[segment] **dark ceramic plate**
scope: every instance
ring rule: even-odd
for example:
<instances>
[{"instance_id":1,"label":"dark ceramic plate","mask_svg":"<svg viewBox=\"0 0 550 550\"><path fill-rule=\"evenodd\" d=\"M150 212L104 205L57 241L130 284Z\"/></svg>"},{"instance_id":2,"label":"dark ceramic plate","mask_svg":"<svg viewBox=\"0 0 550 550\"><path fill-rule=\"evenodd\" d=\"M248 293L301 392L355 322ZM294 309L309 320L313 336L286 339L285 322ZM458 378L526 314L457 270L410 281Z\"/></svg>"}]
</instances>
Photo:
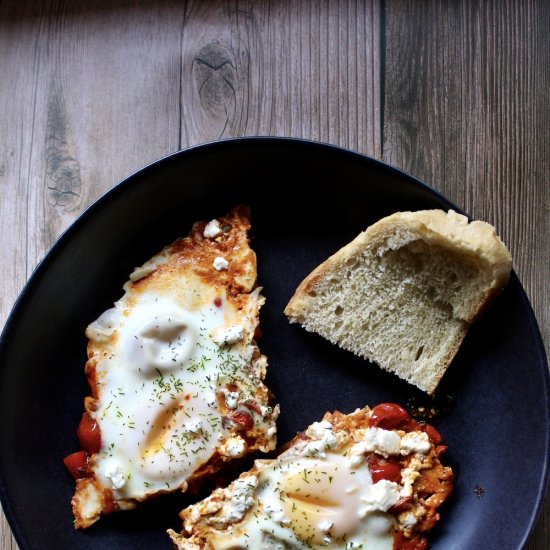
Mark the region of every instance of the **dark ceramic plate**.
<instances>
[{"instance_id":1,"label":"dark ceramic plate","mask_svg":"<svg viewBox=\"0 0 550 550\"><path fill-rule=\"evenodd\" d=\"M83 369L86 356L85 326L122 295L121 287L132 270L173 239L187 233L192 221L219 216L238 203L250 204L253 217L252 241L258 257L259 281L268 300L260 316L265 335L259 344L271 361L268 382L280 402L279 441L284 442L329 410L349 411L388 400L405 405L423 397L405 383L287 322L282 311L300 281L318 264L376 220L398 210L456 207L429 187L402 172L364 156L333 147L296 140L261 138L220 142L187 150L159 161L132 176L101 198L64 234L31 278L7 322L0 344L0 492L7 517L22 549L135 549L171 548L164 529L181 527L176 513L192 499L184 495L173 495L146 505L143 510L109 516L84 533L73 530L70 506L73 484L62 464L63 457L77 448L75 432L87 390ZM456 472L456 491L442 510L443 518L431 537L433 549L518 549L525 543L543 501L548 475L549 433L549 386L545 353L531 307L516 276L483 319L472 328L438 392L444 413L434 421L450 448L446 459Z\"/></svg>"}]
</instances>

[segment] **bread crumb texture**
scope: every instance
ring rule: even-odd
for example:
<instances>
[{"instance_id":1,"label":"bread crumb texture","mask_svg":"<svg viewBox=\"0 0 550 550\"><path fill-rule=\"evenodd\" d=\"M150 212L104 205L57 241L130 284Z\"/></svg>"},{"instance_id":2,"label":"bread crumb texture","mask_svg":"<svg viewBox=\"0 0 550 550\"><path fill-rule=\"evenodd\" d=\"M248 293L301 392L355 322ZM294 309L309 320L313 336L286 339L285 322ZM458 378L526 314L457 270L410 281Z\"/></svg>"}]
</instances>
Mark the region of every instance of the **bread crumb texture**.
<instances>
[{"instance_id":1,"label":"bread crumb texture","mask_svg":"<svg viewBox=\"0 0 550 550\"><path fill-rule=\"evenodd\" d=\"M414 212L398 212L377 222L315 269L300 285L284 311L291 322L296 322L345 349L370 360L429 393L433 393L460 346L470 324L474 322L508 281L512 265L511 255L490 224L480 221L468 222L467 218L453 211L427 210Z\"/></svg>"}]
</instances>

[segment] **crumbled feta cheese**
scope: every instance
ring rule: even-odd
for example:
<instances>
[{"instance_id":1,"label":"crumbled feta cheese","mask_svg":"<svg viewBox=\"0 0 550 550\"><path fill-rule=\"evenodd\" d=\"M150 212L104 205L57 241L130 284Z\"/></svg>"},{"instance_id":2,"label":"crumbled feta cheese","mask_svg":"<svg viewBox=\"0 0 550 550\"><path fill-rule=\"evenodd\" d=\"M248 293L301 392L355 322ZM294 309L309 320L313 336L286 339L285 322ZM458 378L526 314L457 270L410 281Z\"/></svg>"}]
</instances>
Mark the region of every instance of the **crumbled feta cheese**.
<instances>
[{"instance_id":1,"label":"crumbled feta cheese","mask_svg":"<svg viewBox=\"0 0 550 550\"><path fill-rule=\"evenodd\" d=\"M203 234L205 238L215 238L221 231L220 223L217 219L213 219L206 225Z\"/></svg>"},{"instance_id":2,"label":"crumbled feta cheese","mask_svg":"<svg viewBox=\"0 0 550 550\"><path fill-rule=\"evenodd\" d=\"M332 430L333 427L331 423L325 420L319 422L315 422L307 428L306 433L310 438L315 439L322 439L324 436L327 430Z\"/></svg>"},{"instance_id":3,"label":"crumbled feta cheese","mask_svg":"<svg viewBox=\"0 0 550 550\"><path fill-rule=\"evenodd\" d=\"M399 515L399 521L401 524L404 530L409 530L413 528L416 524L418 520L417 519L415 515L412 512L408 511Z\"/></svg>"},{"instance_id":4,"label":"crumbled feta cheese","mask_svg":"<svg viewBox=\"0 0 550 550\"><path fill-rule=\"evenodd\" d=\"M369 428L363 432L363 438L351 448L351 455L363 455L368 452L374 452L386 457L392 455L399 454L401 446L401 439L398 434L392 431L379 428Z\"/></svg>"},{"instance_id":5,"label":"crumbled feta cheese","mask_svg":"<svg viewBox=\"0 0 550 550\"><path fill-rule=\"evenodd\" d=\"M234 483L231 498L224 506L224 518L229 522L233 522L240 521L248 510L254 503L253 495L258 483L258 478L254 475L249 475L245 477L237 479Z\"/></svg>"},{"instance_id":6,"label":"crumbled feta cheese","mask_svg":"<svg viewBox=\"0 0 550 550\"><path fill-rule=\"evenodd\" d=\"M126 481L125 477L121 468L117 463L111 463L107 465L104 473L106 477L110 479L113 489L120 489L125 485Z\"/></svg>"},{"instance_id":7,"label":"crumbled feta cheese","mask_svg":"<svg viewBox=\"0 0 550 550\"><path fill-rule=\"evenodd\" d=\"M223 504L224 503L218 500L208 499L204 502L204 504L201 510L203 514L212 514L217 512L222 508Z\"/></svg>"},{"instance_id":8,"label":"crumbled feta cheese","mask_svg":"<svg viewBox=\"0 0 550 550\"><path fill-rule=\"evenodd\" d=\"M251 373L250 372L251 377L263 379L266 374L267 362L267 357L262 355L256 360L252 364L253 369Z\"/></svg>"},{"instance_id":9,"label":"crumbled feta cheese","mask_svg":"<svg viewBox=\"0 0 550 550\"><path fill-rule=\"evenodd\" d=\"M238 458L243 456L246 452L247 446L245 441L239 436L235 436L228 439L224 444L219 447L219 453L223 456L233 458Z\"/></svg>"},{"instance_id":10,"label":"crumbled feta cheese","mask_svg":"<svg viewBox=\"0 0 550 550\"><path fill-rule=\"evenodd\" d=\"M324 451L336 448L338 444L338 440L334 432L330 423L325 422L311 424L306 433L310 437L316 438L315 440L308 443L303 449L302 453L306 456L317 456L322 457L326 456Z\"/></svg>"},{"instance_id":11,"label":"crumbled feta cheese","mask_svg":"<svg viewBox=\"0 0 550 550\"><path fill-rule=\"evenodd\" d=\"M227 408L232 409L234 409L238 407L239 392L235 392L227 391L225 393L225 401Z\"/></svg>"},{"instance_id":12,"label":"crumbled feta cheese","mask_svg":"<svg viewBox=\"0 0 550 550\"><path fill-rule=\"evenodd\" d=\"M263 417L264 418L265 418L270 414L272 413L272 408L261 405L260 406L260 411Z\"/></svg>"},{"instance_id":13,"label":"crumbled feta cheese","mask_svg":"<svg viewBox=\"0 0 550 550\"><path fill-rule=\"evenodd\" d=\"M244 327L241 325L233 325L226 329L222 327L217 330L214 336L214 340L219 346L226 345L230 345L236 343L244 338Z\"/></svg>"},{"instance_id":14,"label":"crumbled feta cheese","mask_svg":"<svg viewBox=\"0 0 550 550\"><path fill-rule=\"evenodd\" d=\"M410 461L407 467L401 470L401 485L403 486L400 492L402 497L407 497L413 495L413 485L416 480L420 475L418 472L422 467L422 462L417 457L413 457Z\"/></svg>"},{"instance_id":15,"label":"crumbled feta cheese","mask_svg":"<svg viewBox=\"0 0 550 550\"><path fill-rule=\"evenodd\" d=\"M229 262L224 258L220 256L219 256L214 259L213 263L213 267L218 271L225 270L227 270L229 266Z\"/></svg>"},{"instance_id":16,"label":"crumbled feta cheese","mask_svg":"<svg viewBox=\"0 0 550 550\"><path fill-rule=\"evenodd\" d=\"M360 508L359 512L361 519L371 512L380 511L385 512L397 503L400 497L399 490L399 486L397 483L382 479L375 484L374 484L366 495L360 498L366 504Z\"/></svg>"},{"instance_id":17,"label":"crumbled feta cheese","mask_svg":"<svg viewBox=\"0 0 550 550\"><path fill-rule=\"evenodd\" d=\"M409 432L404 435L401 439L401 454L404 455L410 454L414 452L424 454L430 450L431 446L428 435L423 432Z\"/></svg>"}]
</instances>

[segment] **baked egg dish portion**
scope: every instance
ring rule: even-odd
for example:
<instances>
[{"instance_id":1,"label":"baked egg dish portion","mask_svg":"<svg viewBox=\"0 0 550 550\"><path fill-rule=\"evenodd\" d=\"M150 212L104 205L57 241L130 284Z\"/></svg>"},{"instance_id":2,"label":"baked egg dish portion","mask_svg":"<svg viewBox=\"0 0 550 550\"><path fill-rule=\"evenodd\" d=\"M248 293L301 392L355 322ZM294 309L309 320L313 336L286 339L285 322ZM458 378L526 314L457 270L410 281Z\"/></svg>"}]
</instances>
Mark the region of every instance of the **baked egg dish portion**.
<instances>
[{"instance_id":1,"label":"baked egg dish portion","mask_svg":"<svg viewBox=\"0 0 550 550\"><path fill-rule=\"evenodd\" d=\"M451 468L441 465L440 456L446 449L441 443L441 436L432 426L418 422L398 405L385 403L371 408L359 409L348 415L337 412L327 413L322 421L313 423L305 432L296 436L275 460L257 460L252 470L243 474L226 488L216 490L206 499L185 509L180 515L183 521L182 534L167 531L178 550L226 550L253 549L270 550L323 548L377 550L422 550L427 546L425 535L439 519L437 509L452 491L453 475Z\"/></svg>"},{"instance_id":2,"label":"baked egg dish portion","mask_svg":"<svg viewBox=\"0 0 550 550\"><path fill-rule=\"evenodd\" d=\"M81 450L67 457L64 462L77 482L72 505L76 528L88 528L104 514L134 508L138 502L162 493L191 489L205 477L212 477L228 462L257 450L267 452L275 448L278 407L272 407L270 393L263 383L267 362L255 343L259 311L264 301L256 284L256 257L248 242L249 214L245 207L238 207L225 216L206 222L195 223L188 237L177 240L132 273L124 288L124 296L87 327L88 357L85 370L92 394L85 399L85 411L77 431Z\"/></svg>"}]
</instances>

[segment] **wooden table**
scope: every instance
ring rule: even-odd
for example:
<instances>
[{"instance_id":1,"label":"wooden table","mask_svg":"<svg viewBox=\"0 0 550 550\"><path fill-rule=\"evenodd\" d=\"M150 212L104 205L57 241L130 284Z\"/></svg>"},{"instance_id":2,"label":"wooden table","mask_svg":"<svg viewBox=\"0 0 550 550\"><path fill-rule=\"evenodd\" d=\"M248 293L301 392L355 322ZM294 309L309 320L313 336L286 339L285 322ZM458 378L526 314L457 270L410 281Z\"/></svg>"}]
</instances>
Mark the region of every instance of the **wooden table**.
<instances>
[{"instance_id":1,"label":"wooden table","mask_svg":"<svg viewBox=\"0 0 550 550\"><path fill-rule=\"evenodd\" d=\"M515 268L531 299L548 352L550 341L550 287L548 277L550 243L550 4L543 0L438 1L370 0L366 2L266 1L44 1L0 0L0 276L2 284L0 319L2 324L31 272L64 229L96 199L118 181L149 162L190 145L233 136L256 135L294 136L329 142L363 152L393 164L428 182L472 215L494 224L513 253ZM530 550L550 549L549 498L529 545ZM17 548L3 517L0 526L0 548Z\"/></svg>"}]
</instances>

